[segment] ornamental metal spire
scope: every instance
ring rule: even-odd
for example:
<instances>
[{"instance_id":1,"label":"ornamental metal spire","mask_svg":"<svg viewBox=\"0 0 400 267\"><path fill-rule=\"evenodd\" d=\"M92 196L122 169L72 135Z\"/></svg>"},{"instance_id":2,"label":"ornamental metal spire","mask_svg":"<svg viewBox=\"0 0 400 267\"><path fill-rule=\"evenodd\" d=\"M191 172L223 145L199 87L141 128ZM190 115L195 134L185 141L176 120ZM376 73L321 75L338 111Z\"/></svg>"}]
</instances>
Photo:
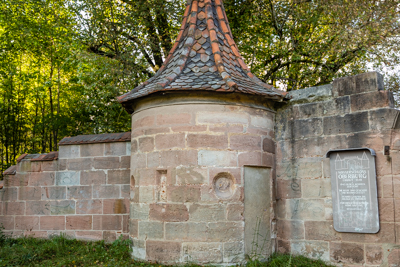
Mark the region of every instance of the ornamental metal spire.
<instances>
[{"instance_id":1,"label":"ornamental metal spire","mask_svg":"<svg viewBox=\"0 0 400 267\"><path fill-rule=\"evenodd\" d=\"M281 100L285 97L283 93L264 83L252 74L243 60L233 39L223 4L221 0L194 0L187 3L180 32L175 43L163 65L153 77L131 91L119 97L118 101L124 105L134 99L142 97L159 91L202 91L233 92L257 95L276 100Z\"/></svg>"}]
</instances>

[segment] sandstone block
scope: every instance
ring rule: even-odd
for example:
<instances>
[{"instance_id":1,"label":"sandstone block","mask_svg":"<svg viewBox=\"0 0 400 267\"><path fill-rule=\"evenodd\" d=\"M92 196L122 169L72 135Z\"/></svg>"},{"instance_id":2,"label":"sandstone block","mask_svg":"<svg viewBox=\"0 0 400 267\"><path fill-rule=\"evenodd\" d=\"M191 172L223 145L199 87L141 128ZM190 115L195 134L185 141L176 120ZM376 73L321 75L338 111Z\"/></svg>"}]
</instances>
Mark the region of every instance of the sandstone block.
<instances>
[{"instance_id":1,"label":"sandstone block","mask_svg":"<svg viewBox=\"0 0 400 267\"><path fill-rule=\"evenodd\" d=\"M368 243L395 243L395 224L393 223L380 223L380 231L376 234L369 234L347 233L341 233L342 241L347 242Z\"/></svg>"},{"instance_id":2,"label":"sandstone block","mask_svg":"<svg viewBox=\"0 0 400 267\"><path fill-rule=\"evenodd\" d=\"M114 242L117 238L116 232L114 231L103 231L103 240L108 243L110 243Z\"/></svg>"},{"instance_id":3,"label":"sandstone block","mask_svg":"<svg viewBox=\"0 0 400 267\"><path fill-rule=\"evenodd\" d=\"M6 215L24 215L25 213L25 202L3 202L5 203L0 203L0 207L1 205L3 208L3 214Z\"/></svg>"},{"instance_id":4,"label":"sandstone block","mask_svg":"<svg viewBox=\"0 0 400 267\"><path fill-rule=\"evenodd\" d=\"M101 198L108 199L119 198L120 196L120 186L118 185L94 185L93 188L93 198Z\"/></svg>"},{"instance_id":5,"label":"sandstone block","mask_svg":"<svg viewBox=\"0 0 400 267\"><path fill-rule=\"evenodd\" d=\"M57 171L58 169L58 161L45 161L41 162L41 171Z\"/></svg>"},{"instance_id":6,"label":"sandstone block","mask_svg":"<svg viewBox=\"0 0 400 267\"><path fill-rule=\"evenodd\" d=\"M27 231L35 230L39 230L39 216L15 216L15 230L29 230Z\"/></svg>"},{"instance_id":7,"label":"sandstone block","mask_svg":"<svg viewBox=\"0 0 400 267\"><path fill-rule=\"evenodd\" d=\"M143 138L139 138L139 150L142 152L150 152L154 150L154 138L152 137L141 137Z\"/></svg>"},{"instance_id":8,"label":"sandstone block","mask_svg":"<svg viewBox=\"0 0 400 267\"><path fill-rule=\"evenodd\" d=\"M170 133L170 131L169 127L165 126L160 126L162 127L152 127L148 129L144 130L144 135L148 136L151 135L155 135L159 134Z\"/></svg>"},{"instance_id":9,"label":"sandstone block","mask_svg":"<svg viewBox=\"0 0 400 267\"><path fill-rule=\"evenodd\" d=\"M98 240L102 240L103 238L103 231L76 231L75 234L76 234L76 238L80 240L91 240L89 241Z\"/></svg>"},{"instance_id":10,"label":"sandstone block","mask_svg":"<svg viewBox=\"0 0 400 267\"><path fill-rule=\"evenodd\" d=\"M209 174L209 179L208 184L212 184L215 177L220 173L227 173L233 177L236 184L242 184L241 172L242 172L241 168L237 167L225 167L227 168L221 167L216 167L214 168L208 168ZM207 184L207 182L204 183Z\"/></svg>"},{"instance_id":11,"label":"sandstone block","mask_svg":"<svg viewBox=\"0 0 400 267\"><path fill-rule=\"evenodd\" d=\"M350 113L350 96L345 96L343 97L338 97L332 100L327 100L323 102L313 103L302 104L297 106L297 112L295 112L295 117L301 119L315 117L322 117L336 115L342 115Z\"/></svg>"},{"instance_id":12,"label":"sandstone block","mask_svg":"<svg viewBox=\"0 0 400 267\"><path fill-rule=\"evenodd\" d=\"M59 147L59 159L72 159L79 158L80 156L80 145L62 145L60 146Z\"/></svg>"},{"instance_id":13,"label":"sandstone block","mask_svg":"<svg viewBox=\"0 0 400 267\"><path fill-rule=\"evenodd\" d=\"M67 163L68 169L69 170L91 170L92 168L92 158L78 158L74 159L68 159Z\"/></svg>"},{"instance_id":14,"label":"sandstone block","mask_svg":"<svg viewBox=\"0 0 400 267\"><path fill-rule=\"evenodd\" d=\"M277 241L277 252L280 253L291 253L290 248L291 244L290 246L290 241L284 240L282 240L278 238Z\"/></svg>"},{"instance_id":15,"label":"sandstone block","mask_svg":"<svg viewBox=\"0 0 400 267\"><path fill-rule=\"evenodd\" d=\"M39 187L20 187L19 190L19 200L40 200L41 198L41 188Z\"/></svg>"},{"instance_id":16,"label":"sandstone block","mask_svg":"<svg viewBox=\"0 0 400 267\"><path fill-rule=\"evenodd\" d=\"M149 204L133 203L132 201L130 204L130 217L131 219L144 220L148 220L149 216L149 213L150 209Z\"/></svg>"},{"instance_id":17,"label":"sandstone block","mask_svg":"<svg viewBox=\"0 0 400 267\"><path fill-rule=\"evenodd\" d=\"M125 214L129 212L129 199L104 199L103 202L103 214Z\"/></svg>"},{"instance_id":18,"label":"sandstone block","mask_svg":"<svg viewBox=\"0 0 400 267\"><path fill-rule=\"evenodd\" d=\"M351 95L360 93L377 91L384 90L383 77L382 75L376 72L367 72L369 73L364 73L354 76L342 78L337 79L333 81L333 95L336 96Z\"/></svg>"},{"instance_id":19,"label":"sandstone block","mask_svg":"<svg viewBox=\"0 0 400 267\"><path fill-rule=\"evenodd\" d=\"M280 180L276 180L277 191L276 192L276 196L278 199L285 198L285 199L292 198L301 198L301 192L302 194L301 186L302 180L300 179L283 180L279 179Z\"/></svg>"},{"instance_id":20,"label":"sandstone block","mask_svg":"<svg viewBox=\"0 0 400 267\"><path fill-rule=\"evenodd\" d=\"M129 233L132 238L137 238L138 236L138 230L139 226L138 225L139 221L138 220L130 219L129 220Z\"/></svg>"},{"instance_id":21,"label":"sandstone block","mask_svg":"<svg viewBox=\"0 0 400 267\"><path fill-rule=\"evenodd\" d=\"M234 150L255 151L261 151L262 147L261 142L261 138L260 136L246 135L231 135L229 139L230 147L230 148Z\"/></svg>"},{"instance_id":22,"label":"sandstone block","mask_svg":"<svg viewBox=\"0 0 400 267\"><path fill-rule=\"evenodd\" d=\"M188 202L197 202L199 201L201 196L200 187L198 186L168 186L167 189L167 201L170 202L179 202L183 203Z\"/></svg>"},{"instance_id":23,"label":"sandstone block","mask_svg":"<svg viewBox=\"0 0 400 267\"><path fill-rule=\"evenodd\" d=\"M330 179L304 179L301 184L302 189L301 190L303 199L304 198L320 198L331 197L331 184Z\"/></svg>"},{"instance_id":24,"label":"sandstone block","mask_svg":"<svg viewBox=\"0 0 400 267\"><path fill-rule=\"evenodd\" d=\"M78 200L76 203L76 214L102 214L103 206L103 200L98 199L95 199L91 200Z\"/></svg>"},{"instance_id":25,"label":"sandstone block","mask_svg":"<svg viewBox=\"0 0 400 267\"><path fill-rule=\"evenodd\" d=\"M163 151L160 153L161 157L161 163L160 165L165 167L169 166L176 167L174 166L185 165L197 165L197 160L198 156L196 150L191 150L183 151L175 150L173 151Z\"/></svg>"},{"instance_id":26,"label":"sandstone block","mask_svg":"<svg viewBox=\"0 0 400 267\"><path fill-rule=\"evenodd\" d=\"M202 113L197 113L197 122L201 124L206 124L210 123L215 124L227 123L236 124L247 124L249 123L249 119L247 114L243 113L227 112L200 112Z\"/></svg>"},{"instance_id":27,"label":"sandstone block","mask_svg":"<svg viewBox=\"0 0 400 267\"><path fill-rule=\"evenodd\" d=\"M190 124L191 120L191 114L187 113L182 113L178 114L171 114L157 115L157 125L162 125L181 124Z\"/></svg>"},{"instance_id":28,"label":"sandstone block","mask_svg":"<svg viewBox=\"0 0 400 267\"><path fill-rule=\"evenodd\" d=\"M50 205L51 207L50 201L27 201L26 204L26 215L49 215L51 214Z\"/></svg>"},{"instance_id":29,"label":"sandstone block","mask_svg":"<svg viewBox=\"0 0 400 267\"><path fill-rule=\"evenodd\" d=\"M134 177L135 185L144 186L155 185L156 183L156 171L153 169L136 169L134 175Z\"/></svg>"},{"instance_id":30,"label":"sandstone block","mask_svg":"<svg viewBox=\"0 0 400 267\"><path fill-rule=\"evenodd\" d=\"M207 130L207 126L205 125L197 125L193 126L172 126L171 128L173 132L203 132Z\"/></svg>"},{"instance_id":31,"label":"sandstone block","mask_svg":"<svg viewBox=\"0 0 400 267\"><path fill-rule=\"evenodd\" d=\"M225 205L218 204L210 205L205 205L193 204L190 206L189 213L189 220L192 221L203 221L207 222L214 221L224 221L225 219L226 208Z\"/></svg>"},{"instance_id":32,"label":"sandstone block","mask_svg":"<svg viewBox=\"0 0 400 267\"><path fill-rule=\"evenodd\" d=\"M286 202L286 218L294 220L323 220L325 216L325 203L323 199L288 199Z\"/></svg>"},{"instance_id":33,"label":"sandstone block","mask_svg":"<svg viewBox=\"0 0 400 267\"><path fill-rule=\"evenodd\" d=\"M351 108L352 112L360 111L361 110L381 108L388 107L393 107L394 105L393 93L389 91L378 91L376 92L372 92L354 95L350 96L351 102Z\"/></svg>"},{"instance_id":34,"label":"sandstone block","mask_svg":"<svg viewBox=\"0 0 400 267\"><path fill-rule=\"evenodd\" d=\"M270 153L275 154L275 142L271 139L267 137L263 139L263 145L262 147L264 152L266 152Z\"/></svg>"},{"instance_id":35,"label":"sandstone block","mask_svg":"<svg viewBox=\"0 0 400 267\"><path fill-rule=\"evenodd\" d=\"M378 198L379 216L380 221L383 222L394 222L394 215L395 211L394 206L394 199L390 198Z\"/></svg>"},{"instance_id":36,"label":"sandstone block","mask_svg":"<svg viewBox=\"0 0 400 267\"><path fill-rule=\"evenodd\" d=\"M127 152L128 155L132 155L132 154L137 152L138 148L138 145L137 140L133 140L129 143L126 144L129 145L130 143L130 148L126 150L130 152L129 153Z\"/></svg>"},{"instance_id":37,"label":"sandstone block","mask_svg":"<svg viewBox=\"0 0 400 267\"><path fill-rule=\"evenodd\" d=\"M305 228L305 239L310 240L318 240L333 241L337 241L341 240L341 233L335 231L333 227L333 222L331 221L306 221L304 222Z\"/></svg>"},{"instance_id":38,"label":"sandstone block","mask_svg":"<svg viewBox=\"0 0 400 267\"><path fill-rule=\"evenodd\" d=\"M75 214L75 206L76 204L74 200L61 200L59 201L51 201L50 204L50 209L51 215L60 215L71 214Z\"/></svg>"},{"instance_id":39,"label":"sandstone block","mask_svg":"<svg viewBox=\"0 0 400 267\"><path fill-rule=\"evenodd\" d=\"M205 222L198 223L192 222L166 222L165 225L165 240L180 240L193 242L198 241L207 241L207 223Z\"/></svg>"},{"instance_id":40,"label":"sandstone block","mask_svg":"<svg viewBox=\"0 0 400 267\"><path fill-rule=\"evenodd\" d=\"M244 246L243 242L227 242L223 244L223 261L229 263L239 263L243 261L244 259Z\"/></svg>"},{"instance_id":41,"label":"sandstone block","mask_svg":"<svg viewBox=\"0 0 400 267\"><path fill-rule=\"evenodd\" d=\"M243 239L244 229L244 223L242 222L211 222L208 226L207 237L207 241L210 242L226 242L239 241Z\"/></svg>"},{"instance_id":42,"label":"sandstone block","mask_svg":"<svg viewBox=\"0 0 400 267\"><path fill-rule=\"evenodd\" d=\"M130 169L130 160L131 162L130 156L121 156L120 161L120 167L118 168L125 169Z\"/></svg>"},{"instance_id":43,"label":"sandstone block","mask_svg":"<svg viewBox=\"0 0 400 267\"><path fill-rule=\"evenodd\" d=\"M122 185L121 188L121 198L124 198L129 199L130 197L130 185Z\"/></svg>"},{"instance_id":44,"label":"sandstone block","mask_svg":"<svg viewBox=\"0 0 400 267\"><path fill-rule=\"evenodd\" d=\"M130 182L130 170L128 169L126 170L109 170L108 172L108 176L107 183L110 184L129 184Z\"/></svg>"},{"instance_id":45,"label":"sandstone block","mask_svg":"<svg viewBox=\"0 0 400 267\"><path fill-rule=\"evenodd\" d=\"M366 261L366 264L377 265L379 265L383 263L383 250L381 245L380 245L368 244L370 245L365 245Z\"/></svg>"},{"instance_id":46,"label":"sandstone block","mask_svg":"<svg viewBox=\"0 0 400 267\"><path fill-rule=\"evenodd\" d=\"M149 216L150 220L164 221L173 222L187 221L189 218L189 214L187 208L184 204L163 204L153 203L155 204L150 204L150 211Z\"/></svg>"},{"instance_id":47,"label":"sandstone block","mask_svg":"<svg viewBox=\"0 0 400 267\"><path fill-rule=\"evenodd\" d=\"M83 157L88 157L103 156L104 154L104 143L96 143L94 144L82 144L80 148L80 156Z\"/></svg>"},{"instance_id":48,"label":"sandstone block","mask_svg":"<svg viewBox=\"0 0 400 267\"><path fill-rule=\"evenodd\" d=\"M65 217L63 216L40 216L40 230L65 230Z\"/></svg>"},{"instance_id":49,"label":"sandstone block","mask_svg":"<svg viewBox=\"0 0 400 267\"><path fill-rule=\"evenodd\" d=\"M351 243L331 242L330 245L330 260L334 262L340 263L355 264L361 264L365 263L364 256L364 245L362 244Z\"/></svg>"},{"instance_id":50,"label":"sandstone block","mask_svg":"<svg viewBox=\"0 0 400 267\"><path fill-rule=\"evenodd\" d=\"M321 118L309 118L311 119L299 120L294 120L294 124L293 125L296 138L302 138L313 137L322 135L323 131L323 122Z\"/></svg>"},{"instance_id":51,"label":"sandstone block","mask_svg":"<svg viewBox=\"0 0 400 267\"><path fill-rule=\"evenodd\" d=\"M272 119L264 116L250 116L250 125L254 127L260 128L271 129L274 127L274 123Z\"/></svg>"},{"instance_id":52,"label":"sandstone block","mask_svg":"<svg viewBox=\"0 0 400 267\"><path fill-rule=\"evenodd\" d=\"M171 149L174 148L184 148L185 146L185 136L184 132L179 134L168 134L156 135L155 140L155 145L157 150Z\"/></svg>"},{"instance_id":53,"label":"sandstone block","mask_svg":"<svg viewBox=\"0 0 400 267\"><path fill-rule=\"evenodd\" d=\"M93 215L93 230L122 230L122 215Z\"/></svg>"},{"instance_id":54,"label":"sandstone block","mask_svg":"<svg viewBox=\"0 0 400 267\"><path fill-rule=\"evenodd\" d=\"M206 183L208 183L208 168L181 166L176 167L174 174L175 178L175 180L172 176L172 180L176 182L176 184L181 185L198 185Z\"/></svg>"},{"instance_id":55,"label":"sandstone block","mask_svg":"<svg viewBox=\"0 0 400 267\"><path fill-rule=\"evenodd\" d=\"M164 235L164 223L162 222L148 221L139 221L139 238L147 240L148 239L163 239Z\"/></svg>"},{"instance_id":56,"label":"sandstone block","mask_svg":"<svg viewBox=\"0 0 400 267\"><path fill-rule=\"evenodd\" d=\"M139 118L132 117L132 129L134 129L151 126L154 125L155 121L155 117L153 116L145 116L147 117Z\"/></svg>"},{"instance_id":57,"label":"sandstone block","mask_svg":"<svg viewBox=\"0 0 400 267\"><path fill-rule=\"evenodd\" d=\"M161 154L158 152L150 152L145 155L143 154L139 155L136 157L138 161L139 162L132 162L131 166L133 167L130 169L139 168L146 168L144 167L150 168L157 167L161 165ZM146 164L146 157L147 159L147 165Z\"/></svg>"},{"instance_id":58,"label":"sandstone block","mask_svg":"<svg viewBox=\"0 0 400 267\"><path fill-rule=\"evenodd\" d=\"M200 150L198 153L198 165L206 166L210 166L231 167L236 167L237 165L237 156L236 152L230 151L218 151Z\"/></svg>"},{"instance_id":59,"label":"sandstone block","mask_svg":"<svg viewBox=\"0 0 400 267\"><path fill-rule=\"evenodd\" d=\"M129 142L115 142L111 143L107 143L103 144L105 145L104 155L107 156L117 156L130 155L130 152L128 155L127 150L128 152L127 148L131 149L131 145L127 146L127 143Z\"/></svg>"},{"instance_id":60,"label":"sandstone block","mask_svg":"<svg viewBox=\"0 0 400 267\"><path fill-rule=\"evenodd\" d=\"M324 261L329 261L329 244L328 242L320 241L293 241L292 240L290 249L292 254L297 255L302 255L311 258L316 259L320 259Z\"/></svg>"},{"instance_id":61,"label":"sandstone block","mask_svg":"<svg viewBox=\"0 0 400 267\"><path fill-rule=\"evenodd\" d=\"M29 182L29 186L50 186L55 184L55 173L53 172L32 172L30 175Z\"/></svg>"},{"instance_id":62,"label":"sandstone block","mask_svg":"<svg viewBox=\"0 0 400 267\"><path fill-rule=\"evenodd\" d=\"M210 132L221 133L245 133L246 131L243 126L243 125L232 124L226 125L224 124L223 126L215 125L209 125L209 130Z\"/></svg>"},{"instance_id":63,"label":"sandstone block","mask_svg":"<svg viewBox=\"0 0 400 267\"><path fill-rule=\"evenodd\" d=\"M48 237L48 231L24 231L23 236L28 237L39 238L43 239L47 239Z\"/></svg>"},{"instance_id":64,"label":"sandstone block","mask_svg":"<svg viewBox=\"0 0 400 267\"><path fill-rule=\"evenodd\" d=\"M92 228L92 216L90 215L82 216L76 215L78 216L66 216L66 229L69 230L91 230Z\"/></svg>"},{"instance_id":65,"label":"sandstone block","mask_svg":"<svg viewBox=\"0 0 400 267\"><path fill-rule=\"evenodd\" d=\"M180 260L181 250L181 243L177 242L165 242L148 240L147 242L146 240L146 259L150 261L165 262L178 261Z\"/></svg>"},{"instance_id":66,"label":"sandstone block","mask_svg":"<svg viewBox=\"0 0 400 267\"><path fill-rule=\"evenodd\" d=\"M280 238L287 240L299 240L304 239L305 233L304 221L300 221L292 220L294 221L283 220L279 220L277 224L277 236Z\"/></svg>"},{"instance_id":67,"label":"sandstone block","mask_svg":"<svg viewBox=\"0 0 400 267\"><path fill-rule=\"evenodd\" d=\"M123 215L123 225L122 232L126 234L129 233L129 215Z\"/></svg>"},{"instance_id":68,"label":"sandstone block","mask_svg":"<svg viewBox=\"0 0 400 267\"><path fill-rule=\"evenodd\" d=\"M183 243L182 247L183 253L183 260L187 262L195 262L200 264L217 263L221 263L223 260L223 256L222 252L223 252L221 243Z\"/></svg>"},{"instance_id":69,"label":"sandstone block","mask_svg":"<svg viewBox=\"0 0 400 267\"><path fill-rule=\"evenodd\" d=\"M92 187L90 186L71 186L67 187L67 198L70 199L91 199L92 197Z\"/></svg>"},{"instance_id":70,"label":"sandstone block","mask_svg":"<svg viewBox=\"0 0 400 267\"><path fill-rule=\"evenodd\" d=\"M193 148L206 148L223 149L228 147L228 137L225 135L219 135L197 134L188 134L187 137L187 143L188 147Z\"/></svg>"},{"instance_id":71,"label":"sandstone block","mask_svg":"<svg viewBox=\"0 0 400 267\"><path fill-rule=\"evenodd\" d=\"M400 266L400 249L396 248L397 249L393 249L388 256L388 266L395 267L396 267Z\"/></svg>"},{"instance_id":72,"label":"sandstone block","mask_svg":"<svg viewBox=\"0 0 400 267\"><path fill-rule=\"evenodd\" d=\"M43 187L41 188L42 196L41 200L59 200L66 199L66 186L54 186L50 187Z\"/></svg>"},{"instance_id":73,"label":"sandstone block","mask_svg":"<svg viewBox=\"0 0 400 267\"><path fill-rule=\"evenodd\" d=\"M80 172L72 171L64 171L62 172L56 172L56 182L55 184L60 186L65 185L67 186L78 185L80 184Z\"/></svg>"},{"instance_id":74,"label":"sandstone block","mask_svg":"<svg viewBox=\"0 0 400 267\"><path fill-rule=\"evenodd\" d=\"M364 131L369 130L368 112L359 112L357 113L353 113L342 116L338 116L326 117L323 118L323 135L334 135L346 133L351 133Z\"/></svg>"},{"instance_id":75,"label":"sandstone block","mask_svg":"<svg viewBox=\"0 0 400 267\"><path fill-rule=\"evenodd\" d=\"M106 184L106 175L105 171L104 171L100 170L102 171L82 171L80 174L80 184L83 185L95 185Z\"/></svg>"},{"instance_id":76,"label":"sandstone block","mask_svg":"<svg viewBox=\"0 0 400 267\"><path fill-rule=\"evenodd\" d=\"M119 157L97 157L93 158L93 165L95 169L119 169L120 167L120 161Z\"/></svg>"},{"instance_id":77,"label":"sandstone block","mask_svg":"<svg viewBox=\"0 0 400 267\"><path fill-rule=\"evenodd\" d=\"M0 216L0 225L2 225L5 229L10 230L14 230L14 216Z\"/></svg>"},{"instance_id":78,"label":"sandstone block","mask_svg":"<svg viewBox=\"0 0 400 267\"><path fill-rule=\"evenodd\" d=\"M253 151L251 152L239 152L238 155L238 163L241 167L245 165L250 166L261 166L262 164L262 153L260 152Z\"/></svg>"},{"instance_id":79,"label":"sandstone block","mask_svg":"<svg viewBox=\"0 0 400 267\"><path fill-rule=\"evenodd\" d=\"M244 219L244 208L243 204L228 204L227 207L227 220L230 221L243 221Z\"/></svg>"}]
</instances>

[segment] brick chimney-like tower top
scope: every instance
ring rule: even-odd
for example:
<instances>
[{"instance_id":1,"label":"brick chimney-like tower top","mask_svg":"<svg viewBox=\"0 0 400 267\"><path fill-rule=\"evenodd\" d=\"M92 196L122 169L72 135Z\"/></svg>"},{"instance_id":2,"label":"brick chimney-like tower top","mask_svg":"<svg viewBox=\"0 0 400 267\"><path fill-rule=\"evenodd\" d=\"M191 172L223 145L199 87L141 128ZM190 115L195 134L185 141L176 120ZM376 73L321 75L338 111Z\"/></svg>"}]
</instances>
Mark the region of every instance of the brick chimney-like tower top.
<instances>
[{"instance_id":1,"label":"brick chimney-like tower top","mask_svg":"<svg viewBox=\"0 0 400 267\"><path fill-rule=\"evenodd\" d=\"M164 64L152 78L122 96L118 97L119 102L129 110L128 104L131 100L143 97L156 92L165 91L203 91L232 92L256 95L279 101L285 97L283 93L264 83L252 74L242 58L234 41L223 5L221 0L195 0L188 2L179 35Z\"/></svg>"}]
</instances>

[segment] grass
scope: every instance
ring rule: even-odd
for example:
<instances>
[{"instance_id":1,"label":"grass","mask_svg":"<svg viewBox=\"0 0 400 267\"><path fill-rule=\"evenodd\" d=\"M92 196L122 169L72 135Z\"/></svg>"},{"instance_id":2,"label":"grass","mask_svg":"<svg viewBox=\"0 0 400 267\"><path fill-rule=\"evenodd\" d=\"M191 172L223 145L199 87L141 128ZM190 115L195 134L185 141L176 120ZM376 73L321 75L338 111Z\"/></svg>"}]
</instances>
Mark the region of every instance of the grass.
<instances>
[{"instance_id":1,"label":"grass","mask_svg":"<svg viewBox=\"0 0 400 267\"><path fill-rule=\"evenodd\" d=\"M161 267L161 264L132 260L130 256L129 241L120 239L108 244L103 241L91 242L80 241L75 239L69 239L62 235L46 240L27 237L12 239L4 235L0 226L0 266L100 266L131 266L154 267ZM275 254L270 257L268 261L261 262L257 260L247 262L248 267L262 266L281 267L329 267L320 260L313 260L300 256L293 256L282 254ZM200 265L188 264L186 266L196 267Z\"/></svg>"}]
</instances>

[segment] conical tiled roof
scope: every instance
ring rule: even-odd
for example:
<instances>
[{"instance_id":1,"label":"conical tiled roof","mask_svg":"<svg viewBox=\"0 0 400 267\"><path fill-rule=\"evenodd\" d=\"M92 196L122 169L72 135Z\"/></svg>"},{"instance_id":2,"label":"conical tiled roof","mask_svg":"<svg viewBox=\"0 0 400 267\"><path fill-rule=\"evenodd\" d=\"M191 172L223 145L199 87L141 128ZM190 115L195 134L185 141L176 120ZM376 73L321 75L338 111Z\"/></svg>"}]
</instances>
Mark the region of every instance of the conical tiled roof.
<instances>
[{"instance_id":1,"label":"conical tiled roof","mask_svg":"<svg viewBox=\"0 0 400 267\"><path fill-rule=\"evenodd\" d=\"M188 91L196 90L201 91L208 90L222 92L234 92L257 95L276 100L281 100L285 97L283 93L264 83L252 74L243 60L233 39L224 8L221 0L189 0L187 5L179 35L175 43L163 65L153 77L131 91L119 97L119 102L123 104L135 99L157 92L177 90Z\"/></svg>"}]
</instances>

